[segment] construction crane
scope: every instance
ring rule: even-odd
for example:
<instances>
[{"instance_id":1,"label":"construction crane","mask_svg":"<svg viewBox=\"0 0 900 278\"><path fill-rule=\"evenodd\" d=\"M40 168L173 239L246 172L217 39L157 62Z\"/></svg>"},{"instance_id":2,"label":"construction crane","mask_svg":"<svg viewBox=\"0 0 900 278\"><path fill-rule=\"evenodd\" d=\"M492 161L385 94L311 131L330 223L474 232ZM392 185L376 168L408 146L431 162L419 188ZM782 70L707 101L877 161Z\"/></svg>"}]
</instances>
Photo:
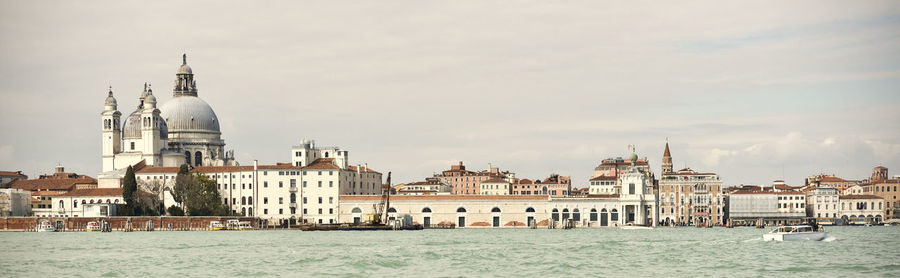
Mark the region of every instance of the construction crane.
<instances>
[{"instance_id":1,"label":"construction crane","mask_svg":"<svg viewBox=\"0 0 900 278\"><path fill-rule=\"evenodd\" d=\"M387 181L387 185L381 185L382 193L380 202L376 205L375 210L375 214L372 215L371 219L367 219L374 224L383 224L385 219L388 219L388 212L386 208L389 208L390 204L390 200L391 178L391 172L388 172Z\"/></svg>"}]
</instances>

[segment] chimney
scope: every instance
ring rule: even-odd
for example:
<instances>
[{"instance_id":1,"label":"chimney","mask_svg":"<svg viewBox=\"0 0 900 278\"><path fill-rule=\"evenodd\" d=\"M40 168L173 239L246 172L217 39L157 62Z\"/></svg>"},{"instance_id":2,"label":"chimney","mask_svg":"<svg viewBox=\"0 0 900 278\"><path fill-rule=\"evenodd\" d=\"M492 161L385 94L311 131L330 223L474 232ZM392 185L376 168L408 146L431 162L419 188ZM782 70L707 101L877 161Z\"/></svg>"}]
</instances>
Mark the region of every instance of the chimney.
<instances>
[{"instance_id":1,"label":"chimney","mask_svg":"<svg viewBox=\"0 0 900 278\"><path fill-rule=\"evenodd\" d=\"M258 160L254 160L253 163L253 170L256 171L258 170Z\"/></svg>"}]
</instances>

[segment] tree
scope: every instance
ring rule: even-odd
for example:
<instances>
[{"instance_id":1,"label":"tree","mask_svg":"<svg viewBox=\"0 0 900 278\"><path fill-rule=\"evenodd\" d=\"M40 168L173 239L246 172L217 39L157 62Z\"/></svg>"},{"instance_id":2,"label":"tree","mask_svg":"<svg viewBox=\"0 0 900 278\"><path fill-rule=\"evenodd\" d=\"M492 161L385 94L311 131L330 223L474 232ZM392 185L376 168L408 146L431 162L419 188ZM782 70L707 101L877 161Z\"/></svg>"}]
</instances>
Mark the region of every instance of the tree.
<instances>
[{"instance_id":1,"label":"tree","mask_svg":"<svg viewBox=\"0 0 900 278\"><path fill-rule=\"evenodd\" d=\"M123 195L123 199L125 203L124 207L120 213L121 215L130 216L135 214L135 208L138 206L136 198L137 190L137 183L133 168L129 166L126 171L123 181L122 188Z\"/></svg>"},{"instance_id":2,"label":"tree","mask_svg":"<svg viewBox=\"0 0 900 278\"><path fill-rule=\"evenodd\" d=\"M193 177L189 174L189 170L187 164L182 164L177 174L176 179L175 185L172 192L172 196L175 202L182 203L189 183L193 182Z\"/></svg>"},{"instance_id":3,"label":"tree","mask_svg":"<svg viewBox=\"0 0 900 278\"><path fill-rule=\"evenodd\" d=\"M175 205L171 205L167 210L167 211L170 216L184 216L184 210L181 208Z\"/></svg>"},{"instance_id":4,"label":"tree","mask_svg":"<svg viewBox=\"0 0 900 278\"><path fill-rule=\"evenodd\" d=\"M203 175L191 175L191 181L187 182L182 197L184 202L182 203L187 214L191 216L222 216L227 215L228 211L222 203L220 195L218 191L216 182Z\"/></svg>"}]
</instances>

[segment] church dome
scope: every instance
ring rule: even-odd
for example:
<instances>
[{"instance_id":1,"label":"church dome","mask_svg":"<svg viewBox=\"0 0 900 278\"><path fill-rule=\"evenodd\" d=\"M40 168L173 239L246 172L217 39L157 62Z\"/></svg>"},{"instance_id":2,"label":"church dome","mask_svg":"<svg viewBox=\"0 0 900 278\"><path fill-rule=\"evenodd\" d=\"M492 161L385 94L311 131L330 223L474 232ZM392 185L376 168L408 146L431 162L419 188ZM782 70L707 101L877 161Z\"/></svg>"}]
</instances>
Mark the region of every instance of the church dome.
<instances>
[{"instance_id":1,"label":"church dome","mask_svg":"<svg viewBox=\"0 0 900 278\"><path fill-rule=\"evenodd\" d=\"M122 127L124 139L141 139L141 109L137 109L128 116L123 123L123 127Z\"/></svg>"},{"instance_id":2,"label":"church dome","mask_svg":"<svg viewBox=\"0 0 900 278\"><path fill-rule=\"evenodd\" d=\"M141 125L141 109L137 109L128 116L125 120L122 128L123 134L123 139L141 139L142 134ZM168 128L166 123L164 120L160 122L160 139L168 139Z\"/></svg>"},{"instance_id":3,"label":"church dome","mask_svg":"<svg viewBox=\"0 0 900 278\"><path fill-rule=\"evenodd\" d=\"M198 97L185 95L176 97L162 105L160 108L162 117L166 123L169 132L187 132L210 133L220 134L220 130L218 120L216 115L212 108L204 101Z\"/></svg>"},{"instance_id":4,"label":"church dome","mask_svg":"<svg viewBox=\"0 0 900 278\"><path fill-rule=\"evenodd\" d=\"M180 66L179 67L176 74L192 74L192 70L190 66L186 64L184 64Z\"/></svg>"}]
</instances>

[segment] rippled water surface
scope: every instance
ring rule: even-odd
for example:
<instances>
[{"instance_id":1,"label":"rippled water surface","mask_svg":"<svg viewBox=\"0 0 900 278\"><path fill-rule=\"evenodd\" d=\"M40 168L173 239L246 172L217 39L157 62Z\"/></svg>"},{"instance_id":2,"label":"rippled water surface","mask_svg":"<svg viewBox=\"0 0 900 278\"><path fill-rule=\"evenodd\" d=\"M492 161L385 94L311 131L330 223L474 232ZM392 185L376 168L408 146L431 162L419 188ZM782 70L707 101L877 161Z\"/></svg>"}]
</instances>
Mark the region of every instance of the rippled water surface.
<instances>
[{"instance_id":1,"label":"rippled water surface","mask_svg":"<svg viewBox=\"0 0 900 278\"><path fill-rule=\"evenodd\" d=\"M188 232L40 233L10 232L0 233L0 275L18 277L40 277L49 275L126 277L141 276L342 276L357 277L403 275L448 276L599 276L766 276L872 276L900 277L900 227L834 227L827 230L836 239L829 242L765 242L761 240L762 230L751 228L724 229L680 228L663 228L651 230L592 229L558 230L536 229L477 229L357 232L245 231Z\"/></svg>"}]
</instances>

